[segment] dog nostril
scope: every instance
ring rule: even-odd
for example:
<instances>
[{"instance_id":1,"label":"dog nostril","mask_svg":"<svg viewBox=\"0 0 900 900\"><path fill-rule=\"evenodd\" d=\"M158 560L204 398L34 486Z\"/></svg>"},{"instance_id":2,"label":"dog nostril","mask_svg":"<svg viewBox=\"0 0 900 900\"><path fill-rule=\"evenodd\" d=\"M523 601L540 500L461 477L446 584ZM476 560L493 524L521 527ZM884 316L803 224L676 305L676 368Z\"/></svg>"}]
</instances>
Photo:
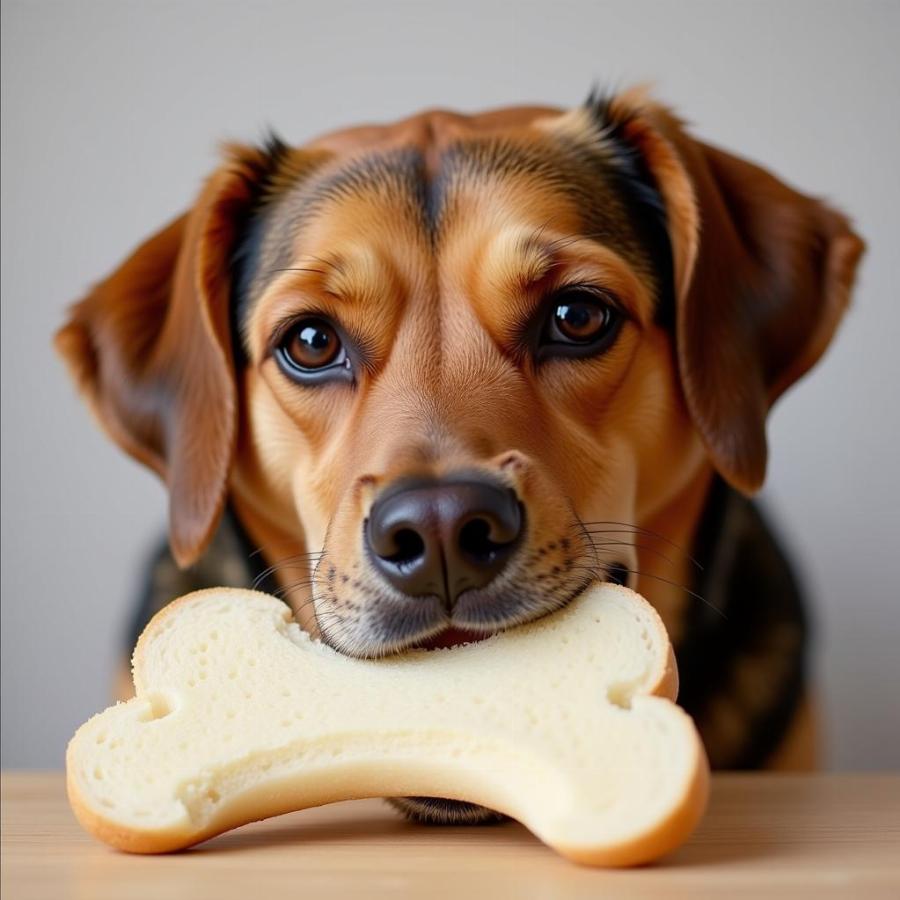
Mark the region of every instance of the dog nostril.
<instances>
[{"instance_id":1,"label":"dog nostril","mask_svg":"<svg viewBox=\"0 0 900 900\"><path fill-rule=\"evenodd\" d=\"M399 482L376 498L364 527L364 539L374 568L392 586L409 596L438 596L451 606L463 591L484 587L503 569L519 545L524 522L525 510L514 491L484 478L458 478Z\"/></svg>"},{"instance_id":2,"label":"dog nostril","mask_svg":"<svg viewBox=\"0 0 900 900\"><path fill-rule=\"evenodd\" d=\"M417 532L408 528L403 528L394 533L393 538L395 549L393 553L382 558L399 565L409 564L421 558L426 552L425 542Z\"/></svg>"},{"instance_id":3,"label":"dog nostril","mask_svg":"<svg viewBox=\"0 0 900 900\"><path fill-rule=\"evenodd\" d=\"M491 538L493 530L491 523L482 518L475 518L466 523L460 530L458 540L460 549L475 562L483 564L488 564L494 561L499 551L508 546Z\"/></svg>"}]
</instances>

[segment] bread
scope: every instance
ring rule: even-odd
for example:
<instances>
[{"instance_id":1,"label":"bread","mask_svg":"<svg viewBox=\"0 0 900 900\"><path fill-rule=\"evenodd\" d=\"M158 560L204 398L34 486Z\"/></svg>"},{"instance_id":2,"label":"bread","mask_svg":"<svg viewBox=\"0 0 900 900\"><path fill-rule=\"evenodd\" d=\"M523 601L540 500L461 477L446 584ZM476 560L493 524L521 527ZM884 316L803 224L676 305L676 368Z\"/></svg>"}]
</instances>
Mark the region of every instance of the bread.
<instances>
[{"instance_id":1,"label":"bread","mask_svg":"<svg viewBox=\"0 0 900 900\"><path fill-rule=\"evenodd\" d=\"M91 718L73 737L67 751L67 789L73 809L87 831L127 852L152 853L183 848L246 822L338 800L376 796L428 795L472 801L509 814L566 857L590 865L628 865L648 861L676 847L688 836L704 810L708 779L706 758L691 719L673 703L678 680L667 635L657 614L641 597L621 587L602 584L554 615L474 644L367 661L344 657L301 631L282 602L261 593L221 588L186 595L155 616L139 640L133 658L136 697Z\"/></svg>"}]
</instances>

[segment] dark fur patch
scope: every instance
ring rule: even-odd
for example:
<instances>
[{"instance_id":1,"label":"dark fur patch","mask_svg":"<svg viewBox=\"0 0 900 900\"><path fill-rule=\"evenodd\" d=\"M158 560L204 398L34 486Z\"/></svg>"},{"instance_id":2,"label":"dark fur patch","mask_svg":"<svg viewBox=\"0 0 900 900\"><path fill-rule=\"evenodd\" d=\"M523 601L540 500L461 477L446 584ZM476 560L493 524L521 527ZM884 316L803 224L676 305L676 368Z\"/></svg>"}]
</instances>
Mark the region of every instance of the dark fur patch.
<instances>
[{"instance_id":1,"label":"dark fur patch","mask_svg":"<svg viewBox=\"0 0 900 900\"><path fill-rule=\"evenodd\" d=\"M236 223L239 237L230 258L231 290L230 317L235 361L240 364L246 361L240 338L240 325L244 320L250 300L251 285L259 266L259 261L267 220L266 213L276 195L274 188L280 169L290 152L290 146L269 128L260 147L263 157L263 163L254 167L248 183L253 199L241 222Z\"/></svg>"},{"instance_id":2,"label":"dark fur patch","mask_svg":"<svg viewBox=\"0 0 900 900\"><path fill-rule=\"evenodd\" d=\"M658 292L657 321L665 327L673 327L675 309L673 260L666 208L660 191L642 155L628 141L624 131L629 120L615 115L612 108L612 96L594 88L589 95L585 104L606 146L614 150L616 165L607 169L633 216L633 221L654 263L658 279Z\"/></svg>"}]
</instances>

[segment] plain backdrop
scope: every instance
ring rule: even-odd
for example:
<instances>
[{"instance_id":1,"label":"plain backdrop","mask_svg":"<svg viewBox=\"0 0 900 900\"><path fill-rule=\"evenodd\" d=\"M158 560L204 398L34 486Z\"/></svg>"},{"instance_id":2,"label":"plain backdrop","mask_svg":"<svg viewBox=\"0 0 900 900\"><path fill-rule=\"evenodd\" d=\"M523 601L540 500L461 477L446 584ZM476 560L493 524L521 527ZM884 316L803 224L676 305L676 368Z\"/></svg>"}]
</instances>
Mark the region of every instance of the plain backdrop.
<instances>
[{"instance_id":1,"label":"plain backdrop","mask_svg":"<svg viewBox=\"0 0 900 900\"><path fill-rule=\"evenodd\" d=\"M780 403L770 420L771 466L764 498L805 576L817 624L815 665L830 767L860 769L895 767L900 761L898 564L900 284L900 126L898 120L900 4L887 2L504 2L400 3L368 2L67 2L3 3L2 37L2 764L21 767L61 766L66 742L77 725L107 704L141 564L165 522L165 497L157 481L103 437L78 399L49 343L66 307L152 231L190 204L222 138L257 139L270 124L295 143L339 125L399 117L423 107L441 105L467 110L525 102L575 105L594 83L616 86L647 80L692 123L697 134L763 164L802 189L825 196L851 213L869 244L852 310L824 362Z\"/></svg>"}]
</instances>

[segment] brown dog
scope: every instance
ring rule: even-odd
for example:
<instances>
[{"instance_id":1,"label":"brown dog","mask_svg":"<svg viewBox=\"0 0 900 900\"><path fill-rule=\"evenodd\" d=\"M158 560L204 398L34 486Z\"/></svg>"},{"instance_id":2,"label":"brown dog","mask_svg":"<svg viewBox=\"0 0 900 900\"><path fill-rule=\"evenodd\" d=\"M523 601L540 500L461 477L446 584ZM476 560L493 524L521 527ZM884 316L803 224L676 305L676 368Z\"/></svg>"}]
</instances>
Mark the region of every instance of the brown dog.
<instances>
[{"instance_id":1,"label":"brown dog","mask_svg":"<svg viewBox=\"0 0 900 900\"><path fill-rule=\"evenodd\" d=\"M657 605L679 650L684 705L694 714L716 766L761 765L811 748L809 728L797 739L803 708L804 616L789 569L746 496L760 488L766 467L765 420L772 403L822 356L844 311L862 245L842 214L789 188L761 169L690 138L673 115L636 91L567 111L524 107L470 116L431 111L393 125L351 128L294 150L273 139L263 148L231 146L190 212L154 236L78 305L56 342L103 426L126 451L159 473L170 491L170 545L178 565L201 571L223 517L263 557L302 625L346 653L369 656L469 639L543 615L572 600L595 578L628 582ZM461 810L418 798L404 807L423 818L447 819ZM229 577L218 570L194 580L247 581L247 550ZM186 587L180 582L163 589L163 601Z\"/></svg>"}]
</instances>

